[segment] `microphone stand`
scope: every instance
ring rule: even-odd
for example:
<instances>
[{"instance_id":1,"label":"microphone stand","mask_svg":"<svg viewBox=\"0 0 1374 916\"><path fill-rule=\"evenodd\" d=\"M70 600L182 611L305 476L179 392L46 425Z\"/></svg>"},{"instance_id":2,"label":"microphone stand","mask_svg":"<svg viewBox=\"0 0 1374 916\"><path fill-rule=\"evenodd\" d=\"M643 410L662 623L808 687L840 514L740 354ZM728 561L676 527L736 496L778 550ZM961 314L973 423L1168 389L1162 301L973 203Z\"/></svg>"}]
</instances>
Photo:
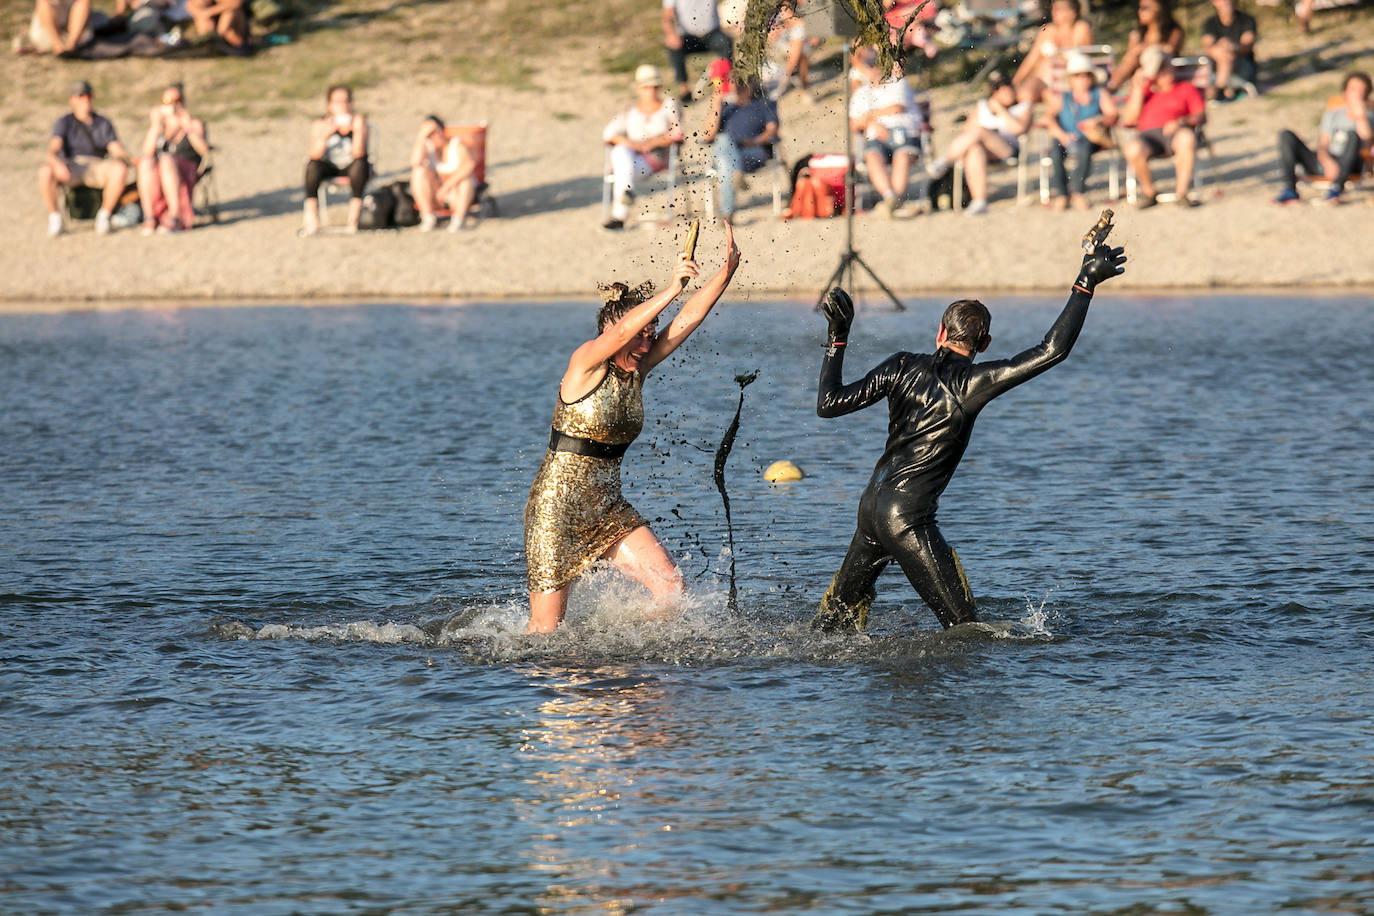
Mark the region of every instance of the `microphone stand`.
<instances>
[{"instance_id":1,"label":"microphone stand","mask_svg":"<svg viewBox=\"0 0 1374 916\"><path fill-rule=\"evenodd\" d=\"M905 307L898 297L882 280L853 247L853 218L855 206L855 164L853 154L852 132L849 125L850 89L849 71L852 42L846 40L841 65L841 77L844 89L844 105L842 113L846 146L846 157L844 215L846 224L845 249L835 270L818 298L815 308L819 310L829 289L837 285L848 272L846 287L854 292L854 265L861 267L891 300L897 311L904 311Z\"/></svg>"}]
</instances>

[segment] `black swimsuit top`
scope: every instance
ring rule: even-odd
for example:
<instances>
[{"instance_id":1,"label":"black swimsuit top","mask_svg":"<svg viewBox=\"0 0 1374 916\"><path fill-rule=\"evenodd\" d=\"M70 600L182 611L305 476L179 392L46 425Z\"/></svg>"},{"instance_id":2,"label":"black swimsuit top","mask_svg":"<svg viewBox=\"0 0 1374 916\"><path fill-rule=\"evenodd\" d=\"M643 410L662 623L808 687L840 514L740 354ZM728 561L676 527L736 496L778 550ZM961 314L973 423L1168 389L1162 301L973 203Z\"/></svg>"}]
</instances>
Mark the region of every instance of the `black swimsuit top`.
<instances>
[{"instance_id":1,"label":"black swimsuit top","mask_svg":"<svg viewBox=\"0 0 1374 916\"><path fill-rule=\"evenodd\" d=\"M889 403L889 428L886 446L868 485L898 488L918 501L935 501L952 477L967 447L978 412L992 399L1063 361L1073 346L1086 317L1091 296L1075 289L1061 313L1041 343L1009 359L988 361L975 366L971 358L941 347L935 354L895 353L858 381L842 385L843 346L827 350L820 373L817 412L822 417L837 417L868 407L885 396Z\"/></svg>"}]
</instances>

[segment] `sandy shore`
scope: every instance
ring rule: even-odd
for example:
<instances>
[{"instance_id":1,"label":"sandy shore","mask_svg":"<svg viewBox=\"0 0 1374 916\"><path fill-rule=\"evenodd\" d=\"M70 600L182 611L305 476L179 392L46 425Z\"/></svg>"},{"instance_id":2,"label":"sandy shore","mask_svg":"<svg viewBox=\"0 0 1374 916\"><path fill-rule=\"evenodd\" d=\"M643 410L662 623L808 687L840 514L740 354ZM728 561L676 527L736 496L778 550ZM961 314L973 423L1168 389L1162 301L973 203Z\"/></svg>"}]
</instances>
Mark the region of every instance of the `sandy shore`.
<instances>
[{"instance_id":1,"label":"sandy shore","mask_svg":"<svg viewBox=\"0 0 1374 916\"><path fill-rule=\"evenodd\" d=\"M402 178L414 129L425 112L438 111L452 122L490 120L488 179L502 214L465 233L382 232L298 238L307 111L273 122L230 120L212 123L221 221L182 235L145 237L130 229L99 238L83 223L56 240L47 239L34 176L41 155L35 142L64 109L59 87L47 107L37 104L0 137L0 191L15 204L13 217L0 225L6 270L0 273L0 307L7 311L163 300L259 301L590 298L599 279L666 278L683 223L611 233L601 230L601 126L630 95L606 75L563 76L534 91L476 87L389 85L360 92L357 102L379 129L382 180ZM1275 134L1284 126L1312 136L1323 97L1338 90L1339 70L1303 77L1259 98L1211 108L1208 132L1216 154L1206 165L1205 205L1190 210L1166 204L1141 212L1120 201L1116 238L1128 246L1132 264L1116 289L1374 287L1374 189L1362 188L1340 207L1275 207ZM982 218L942 212L894 222L861 213L854 221L855 247L888 284L904 294L1054 289L1068 284L1078 268L1078 241L1094 216L1015 204L1015 170L995 173L992 209ZM737 298L816 295L832 272L844 247L844 220L781 222L772 216L767 172L754 176L736 227L745 262L734 284ZM843 151L840 85L832 78L814 106L789 95L781 109L788 162L807 151ZM933 93L936 146L954 136L954 118L974 97L969 87ZM113 119L127 145L138 145L148 104L104 98L97 107ZM1334 38L1322 43L1344 68L1371 60L1371 42ZM699 256L707 270L719 263L721 234L706 227ZM1090 190L1096 205L1106 205L1106 165L1100 156ZM700 210L708 185L701 179L689 189L684 216ZM707 147L688 140L688 174L705 167ZM688 130L699 130L707 108L702 102L688 109ZM1172 188L1172 166L1158 166L1161 190ZM331 213L336 228L344 221L342 201Z\"/></svg>"}]
</instances>

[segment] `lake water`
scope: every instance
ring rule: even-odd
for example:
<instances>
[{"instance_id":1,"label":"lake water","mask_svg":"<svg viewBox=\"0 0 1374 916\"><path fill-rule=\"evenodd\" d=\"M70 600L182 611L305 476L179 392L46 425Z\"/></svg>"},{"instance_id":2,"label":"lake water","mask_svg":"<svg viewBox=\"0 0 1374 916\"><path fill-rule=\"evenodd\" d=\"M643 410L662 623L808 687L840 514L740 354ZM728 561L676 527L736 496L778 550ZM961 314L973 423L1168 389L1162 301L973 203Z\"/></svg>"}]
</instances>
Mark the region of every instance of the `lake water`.
<instances>
[{"instance_id":1,"label":"lake water","mask_svg":"<svg viewBox=\"0 0 1374 916\"><path fill-rule=\"evenodd\" d=\"M804 303L726 305L647 385L647 430L625 459L626 493L681 561L691 595L680 617L662 620L615 574L594 573L574 593L568 626L549 638L526 638L520 519L568 354L594 327L592 304L158 310L0 316L0 912L20 914L861 913L1374 913L1374 545L1373 302L1361 296L1117 296L1106 289L1069 361L989 406L940 511L989 626L944 634L895 568L882 578L868 635L819 637L805 627L851 536L857 499L885 438L884 407L825 422L813 412L824 322ZM847 359L850 379L897 349L929 350L943 300L914 300L906 314L861 311ZM993 357L1038 343L1063 300L994 297ZM711 477L714 452L739 402L735 374L755 370L728 470L740 607L729 610L725 515ZM783 457L809 472L799 484L768 486L760 470Z\"/></svg>"}]
</instances>

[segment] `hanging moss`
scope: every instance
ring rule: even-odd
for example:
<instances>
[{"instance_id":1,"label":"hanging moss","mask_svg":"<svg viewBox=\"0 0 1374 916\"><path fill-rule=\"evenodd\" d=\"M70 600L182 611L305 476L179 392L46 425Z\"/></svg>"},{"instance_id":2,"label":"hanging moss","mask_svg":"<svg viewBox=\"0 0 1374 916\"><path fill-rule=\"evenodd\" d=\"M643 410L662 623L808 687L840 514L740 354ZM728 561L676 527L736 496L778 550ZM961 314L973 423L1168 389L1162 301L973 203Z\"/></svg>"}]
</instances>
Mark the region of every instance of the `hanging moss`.
<instances>
[{"instance_id":1,"label":"hanging moss","mask_svg":"<svg viewBox=\"0 0 1374 916\"><path fill-rule=\"evenodd\" d=\"M879 65L884 73L890 72L893 65L903 61L902 44L905 33L929 0L923 0L893 37L891 28L884 17L881 0L812 0L811 13L817 12L823 3L839 3L855 20L857 34L854 41L857 46L874 45L879 51ZM766 57L769 28L784 8L795 9L795 0L748 0L741 38L737 43L733 65L739 78L756 79L761 71Z\"/></svg>"}]
</instances>

